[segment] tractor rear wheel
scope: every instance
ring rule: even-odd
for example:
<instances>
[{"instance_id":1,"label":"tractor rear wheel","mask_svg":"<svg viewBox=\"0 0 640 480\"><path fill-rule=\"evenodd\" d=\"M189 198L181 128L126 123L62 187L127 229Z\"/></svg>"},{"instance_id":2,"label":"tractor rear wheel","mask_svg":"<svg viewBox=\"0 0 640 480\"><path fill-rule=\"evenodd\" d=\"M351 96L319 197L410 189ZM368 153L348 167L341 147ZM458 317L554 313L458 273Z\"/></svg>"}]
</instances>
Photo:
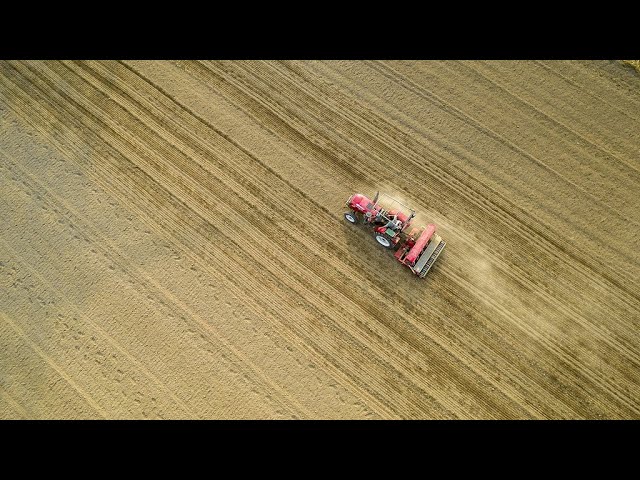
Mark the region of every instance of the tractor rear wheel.
<instances>
[{"instance_id":1,"label":"tractor rear wheel","mask_svg":"<svg viewBox=\"0 0 640 480\"><path fill-rule=\"evenodd\" d=\"M385 248L389 249L392 248L393 244L392 243L387 236L384 235L376 232L375 235L376 241Z\"/></svg>"},{"instance_id":2,"label":"tractor rear wheel","mask_svg":"<svg viewBox=\"0 0 640 480\"><path fill-rule=\"evenodd\" d=\"M352 224L357 224L358 222L358 218L355 213L351 212L348 212L344 213L344 216L347 221Z\"/></svg>"}]
</instances>

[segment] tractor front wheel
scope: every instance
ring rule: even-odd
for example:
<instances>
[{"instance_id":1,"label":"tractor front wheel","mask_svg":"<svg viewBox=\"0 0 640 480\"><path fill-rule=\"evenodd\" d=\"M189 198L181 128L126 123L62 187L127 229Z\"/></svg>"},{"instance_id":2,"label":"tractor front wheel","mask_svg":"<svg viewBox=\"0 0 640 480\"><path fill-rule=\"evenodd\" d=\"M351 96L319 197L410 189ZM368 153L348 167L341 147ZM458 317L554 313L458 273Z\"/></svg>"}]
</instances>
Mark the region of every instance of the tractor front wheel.
<instances>
[{"instance_id":1,"label":"tractor front wheel","mask_svg":"<svg viewBox=\"0 0 640 480\"><path fill-rule=\"evenodd\" d=\"M355 213L351 212L348 212L344 213L344 216L347 221L352 224L357 224L358 222L358 218Z\"/></svg>"},{"instance_id":2,"label":"tractor front wheel","mask_svg":"<svg viewBox=\"0 0 640 480\"><path fill-rule=\"evenodd\" d=\"M375 233L375 237L377 242L385 248L389 249L392 248L393 244L392 243L387 236L384 235L379 233Z\"/></svg>"}]
</instances>

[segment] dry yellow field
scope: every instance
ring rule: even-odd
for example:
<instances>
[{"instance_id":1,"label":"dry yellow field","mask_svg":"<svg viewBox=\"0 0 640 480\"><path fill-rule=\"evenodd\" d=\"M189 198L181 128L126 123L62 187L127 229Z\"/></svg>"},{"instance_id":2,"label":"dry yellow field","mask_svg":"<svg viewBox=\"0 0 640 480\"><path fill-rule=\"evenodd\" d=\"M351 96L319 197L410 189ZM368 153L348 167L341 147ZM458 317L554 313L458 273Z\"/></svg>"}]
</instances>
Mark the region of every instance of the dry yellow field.
<instances>
[{"instance_id":1,"label":"dry yellow field","mask_svg":"<svg viewBox=\"0 0 640 480\"><path fill-rule=\"evenodd\" d=\"M0 418L224 419L640 419L640 75L620 61L86 61L1 61L0 76ZM447 247L425 279L419 279L376 243L370 231L343 221L344 203L352 192L372 195L378 190L400 198L417 210L419 224L436 223Z\"/></svg>"}]
</instances>

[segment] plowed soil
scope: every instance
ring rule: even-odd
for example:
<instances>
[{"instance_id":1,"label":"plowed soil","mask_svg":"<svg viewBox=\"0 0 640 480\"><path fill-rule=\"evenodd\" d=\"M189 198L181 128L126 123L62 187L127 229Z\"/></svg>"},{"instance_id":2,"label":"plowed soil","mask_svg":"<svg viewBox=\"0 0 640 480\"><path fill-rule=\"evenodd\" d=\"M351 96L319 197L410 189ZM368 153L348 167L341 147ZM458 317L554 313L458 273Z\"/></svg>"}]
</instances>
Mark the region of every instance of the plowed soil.
<instances>
[{"instance_id":1,"label":"plowed soil","mask_svg":"<svg viewBox=\"0 0 640 480\"><path fill-rule=\"evenodd\" d=\"M2 61L0 73L0 418L292 418L557 419L640 418L640 75L618 61L282 61L85 61ZM426 279L419 279L376 243L369 229L344 222L344 202L354 192L372 195L378 190L401 199L419 212L417 224L435 223L447 246Z\"/></svg>"}]
</instances>

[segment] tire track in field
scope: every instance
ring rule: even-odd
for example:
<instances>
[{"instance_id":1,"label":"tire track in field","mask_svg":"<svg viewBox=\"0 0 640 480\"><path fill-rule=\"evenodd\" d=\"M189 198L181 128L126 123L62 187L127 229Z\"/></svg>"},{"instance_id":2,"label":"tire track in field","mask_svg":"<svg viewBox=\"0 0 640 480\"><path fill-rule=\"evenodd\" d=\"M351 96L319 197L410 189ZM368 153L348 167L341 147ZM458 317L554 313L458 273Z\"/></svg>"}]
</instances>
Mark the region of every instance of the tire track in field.
<instances>
[{"instance_id":1,"label":"tire track in field","mask_svg":"<svg viewBox=\"0 0 640 480\"><path fill-rule=\"evenodd\" d=\"M51 281L46 280L42 274L38 271L14 249L8 246L9 242L0 238L0 243L4 243L7 251L11 252L14 261L25 271L31 276L35 277L39 281L39 285L51 295L63 300L73 313L71 315L74 320L81 319L82 323L81 326L89 329L91 333L86 336L92 338L92 345L98 345L97 341L95 337L100 337L108 342L118 352L128 359L135 367L139 367L139 363L122 347L113 340L111 336L102 329L94 322L90 320L88 316L82 313L65 294L60 292ZM141 409L144 411L149 407L157 419L162 417L162 408L149 402L147 407ZM121 393L125 392L124 389L117 392L117 388L122 388L120 384L121 380L115 374L111 380L118 382L118 386L114 390L112 398L118 397L122 403ZM193 415L185 405L171 393L169 396L173 398L174 402L185 412ZM121 379L124 375L124 370L130 369L130 365L125 364L125 366L118 364L120 368L114 369L119 375ZM78 347L87 348L86 341L84 345L76 336L76 350ZM131 409L132 404L127 404L127 418L135 414ZM114 409L108 419L119 418ZM98 378L97 371L90 370L91 372L89 375L94 378ZM151 378L157 378L153 376L150 377L148 371L142 371L144 377ZM136 375L132 375L129 379L135 382ZM108 401L110 400L102 396L101 401ZM91 385L83 382L88 388ZM90 366L94 368L100 369L101 367ZM57 344L59 349L62 344ZM57 318L63 318L61 314ZM74 331L73 326L69 330ZM136 373L141 372L137 368ZM134 401L140 400L136 397ZM166 386L162 385L165 391ZM65 338L63 333L61 338ZM80 334L84 337L84 333ZM87 373L86 369L83 373ZM153 398L152 394L149 398ZM93 391L94 395L97 392ZM126 393L124 396L127 397Z\"/></svg>"},{"instance_id":2,"label":"tire track in field","mask_svg":"<svg viewBox=\"0 0 640 480\"><path fill-rule=\"evenodd\" d=\"M81 387L59 366L28 337L17 324L8 317L4 312L0 312L0 318L16 332L41 360L54 370L76 391L78 395L82 397L87 404L90 405L97 414L104 419L108 418L105 410ZM9 245L0 237L0 241L5 244L5 248Z\"/></svg>"},{"instance_id":3,"label":"tire track in field","mask_svg":"<svg viewBox=\"0 0 640 480\"><path fill-rule=\"evenodd\" d=\"M28 411L18 402L10 396L8 392L0 385L0 395L13 409L22 419L33 419L33 415L30 415Z\"/></svg>"},{"instance_id":4,"label":"tire track in field","mask_svg":"<svg viewBox=\"0 0 640 480\"><path fill-rule=\"evenodd\" d=\"M622 65L613 66L605 64L608 62L595 60L587 61L572 60L570 61L541 62L546 65L552 63L557 70L562 70L567 77L571 77L579 86L583 91L593 91L597 90L602 95L607 95L618 104L622 107L626 107L635 112L640 111L640 96L638 93L638 86L625 82L623 78L626 68ZM621 68L617 74L613 75L610 71L604 71L613 67Z\"/></svg>"},{"instance_id":5,"label":"tire track in field","mask_svg":"<svg viewBox=\"0 0 640 480\"><path fill-rule=\"evenodd\" d=\"M466 62L457 64L489 85L513 98L516 103L524 106L524 108L513 108L513 112L520 113L527 110L531 112L530 118L540 117L546 123L552 125L545 134L550 134L571 146L579 145L584 152L583 144L592 147L584 153L594 158L594 151L599 152L616 161L617 165L610 165L605 162L598 162L598 174L605 175L607 179L621 181L628 177L637 182L639 170L619 155L606 148L602 142L597 143L575 129L570 127L568 123L556 118L544 108L534 105L531 101L524 98L522 94L514 91L518 89L546 105L552 105L552 100L547 98L537 90L534 92L527 87L516 82L508 86L495 78L500 78L500 71L493 65L482 62ZM563 114L570 117L579 126L580 120L571 115L570 108L564 102ZM446 64L445 69L455 75L461 75L450 66ZM569 133L569 139L565 140L566 135L562 136L557 132L564 132ZM613 132L608 129L607 136L611 137ZM554 99L559 102L558 93ZM625 217L629 222L638 223ZM494 76L486 72L489 71L494 72ZM626 140L624 136L616 138ZM599 172L604 168L608 172ZM615 210L610 204L604 204ZM626 171L620 171L622 167Z\"/></svg>"},{"instance_id":6,"label":"tire track in field","mask_svg":"<svg viewBox=\"0 0 640 480\"><path fill-rule=\"evenodd\" d=\"M551 116L550 114L526 100L520 95L508 88L502 83L494 79L500 75L498 71L491 65L484 62L466 62L459 64L471 71L472 71L499 89L515 99L527 109L529 109L546 119L556 127L548 129L554 134L558 131L568 131L572 136L581 140L592 146L594 149L603 153L607 156L614 159L629 170L638 178L639 169L627 161L621 158L620 155L606 149L602 143L596 143L573 128L566 123ZM487 74L482 72L482 65L487 69L498 73L491 79ZM531 94L525 87L521 88ZM607 134L616 133L608 131ZM627 139L623 136L617 138ZM454 71L447 67L450 72ZM587 94L590 92L582 90ZM550 71L548 67L543 67ZM633 119L639 123L639 120ZM577 121L574 117L572 120Z\"/></svg>"},{"instance_id":7,"label":"tire track in field","mask_svg":"<svg viewBox=\"0 0 640 480\"><path fill-rule=\"evenodd\" d=\"M633 121L640 122L640 117L633 116L629 111L621 109L619 105L610 102L604 97L586 89L581 85L558 70L559 61L553 62L555 68L550 67L547 62L535 60L531 60L531 62L537 64L551 74L556 76L562 79L574 88L595 99L611 108L616 110ZM636 170L639 171L636 167L630 166Z\"/></svg>"},{"instance_id":8,"label":"tire track in field","mask_svg":"<svg viewBox=\"0 0 640 480\"><path fill-rule=\"evenodd\" d=\"M140 207L136 206L138 212L142 219L146 220L149 227L155 229L162 227L171 220L176 222L177 228L162 230L174 238L176 247L197 263L209 256L213 251L202 251L202 243L185 236L175 234L185 234L197 227L184 223L186 218L192 217L194 213L186 214L186 206L169 195L152 181L148 179L153 190L152 194L143 189L145 182L138 180L130 181L128 189L123 198L129 198L131 206L135 205L142 195L146 194L146 200L154 205L151 209L147 206ZM339 378L341 378L358 391L360 390L359 398L366 398L370 405L375 405L385 418L397 416L389 407L388 401L381 402L377 397L386 389L382 388L378 390L372 388L371 384L362 383L357 375L349 374L345 379L345 374L349 372L340 356L332 346L323 349L318 346L311 335L318 334L317 326L301 331L295 328L296 324L279 323L275 325L287 332L292 331L294 336L282 334L293 344L298 346L315 358L321 358L318 362ZM282 310L275 310L273 304L284 303L288 293L271 290L265 292L278 296L269 302L265 303L260 296L254 298L259 308L254 305L248 305L252 309L256 308L256 313L263 316L267 319L277 318L282 315ZM226 280L243 296L250 295L251 291L245 291L246 286L256 277L256 270L242 268L231 275L226 276ZM239 259L230 249L225 255L219 258L210 258L206 264L223 264L231 262L239 263ZM149 216L150 212L168 213L165 209L169 206L185 211L181 214L176 214L174 218L163 217L159 220ZM116 171L108 170L104 176L95 176L99 183L113 176ZM137 168L128 167L125 163L125 169L130 173L147 175ZM38 105L30 103L29 114L24 119L30 119ZM293 306L285 311L291 318L297 309ZM118 193L118 185L103 184L107 190L115 189ZM117 155L113 149L109 154L105 156L108 160L115 159L112 155ZM265 278L264 285L273 284L273 279ZM203 268L211 274L218 274L214 269ZM258 276L267 277L266 273L259 271ZM49 113L58 112L54 107ZM39 130L43 130L41 126L35 125ZM130 193L137 190L137 196ZM306 341L300 342L300 336ZM159 198L164 200L157 204ZM202 228L199 235L203 237ZM263 298L270 298L267 294ZM191 235L196 235L195 230ZM102 165L96 165L99 169Z\"/></svg>"},{"instance_id":9,"label":"tire track in field","mask_svg":"<svg viewBox=\"0 0 640 480\"><path fill-rule=\"evenodd\" d=\"M293 399L289 399L280 387L274 383L255 365L241 352L234 347L217 332L215 328L164 287L154 280L145 272L126 261L126 256L117 246L91 226L66 202L34 179L31 175L17 165L13 164L32 185L37 184L38 188L48 193L44 203L63 211L64 215L70 222L79 227L80 231L84 238L89 237L95 249L100 251L112 264L119 266L120 271L132 280L131 285L144 298L154 297L157 303L167 309L178 318L186 316L200 326L202 331L212 334L221 345L230 352L233 357L253 372L254 378L264 392L274 391L282 406L298 415L303 412L310 417L308 412ZM183 402L143 364L125 350L105 331L76 309L78 314L104 337L108 340L110 344L130 359L143 374L163 390L187 413L194 419L199 416ZM54 291L53 287L36 272L37 277ZM59 293L65 300L69 301L65 296ZM0 154L6 155L0 148Z\"/></svg>"},{"instance_id":10,"label":"tire track in field","mask_svg":"<svg viewBox=\"0 0 640 480\"><path fill-rule=\"evenodd\" d=\"M625 98L626 103L633 103L640 109L640 95L638 91L638 84L627 81L627 76L612 73L612 69L617 69L621 72L627 73L626 71L629 67L622 65L621 61L604 61L600 60L596 61L575 60L570 62L572 66L576 66L580 70L589 74L592 78L596 75L599 82L606 83L606 89L612 89ZM616 91L615 87L621 90L624 89L624 92ZM637 76L637 71L632 75Z\"/></svg>"}]
</instances>

